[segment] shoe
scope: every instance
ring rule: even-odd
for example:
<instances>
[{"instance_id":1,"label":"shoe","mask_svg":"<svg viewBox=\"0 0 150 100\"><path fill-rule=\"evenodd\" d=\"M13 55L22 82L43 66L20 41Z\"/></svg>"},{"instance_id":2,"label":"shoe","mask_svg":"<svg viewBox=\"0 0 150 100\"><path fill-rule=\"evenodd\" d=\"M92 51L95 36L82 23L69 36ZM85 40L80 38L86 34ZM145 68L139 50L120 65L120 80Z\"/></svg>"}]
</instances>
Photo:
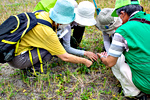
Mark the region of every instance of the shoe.
<instances>
[{"instance_id":1,"label":"shoe","mask_svg":"<svg viewBox=\"0 0 150 100\"><path fill-rule=\"evenodd\" d=\"M147 95L145 93L141 92L136 96L130 97L126 97L126 99L131 100L147 100Z\"/></svg>"},{"instance_id":2,"label":"shoe","mask_svg":"<svg viewBox=\"0 0 150 100\"><path fill-rule=\"evenodd\" d=\"M135 96L140 100L147 100L147 95L145 93L141 92L140 91L139 95Z\"/></svg>"},{"instance_id":3,"label":"shoe","mask_svg":"<svg viewBox=\"0 0 150 100\"><path fill-rule=\"evenodd\" d=\"M141 97L140 96L139 100L147 100L147 95L145 95Z\"/></svg>"},{"instance_id":4,"label":"shoe","mask_svg":"<svg viewBox=\"0 0 150 100\"><path fill-rule=\"evenodd\" d=\"M122 87L121 88L120 86L118 91L121 96L125 96L124 95Z\"/></svg>"},{"instance_id":5,"label":"shoe","mask_svg":"<svg viewBox=\"0 0 150 100\"><path fill-rule=\"evenodd\" d=\"M37 69L35 69L35 74L33 69L34 68L30 67L26 69L21 69L22 73L23 71L24 76L31 77L37 77L39 75L46 75L47 72L44 68L44 72L42 74L39 68L39 70Z\"/></svg>"},{"instance_id":6,"label":"shoe","mask_svg":"<svg viewBox=\"0 0 150 100\"><path fill-rule=\"evenodd\" d=\"M35 77L37 76L33 74L33 70L30 68L32 67L25 69L21 69L21 70L25 77Z\"/></svg>"}]
</instances>

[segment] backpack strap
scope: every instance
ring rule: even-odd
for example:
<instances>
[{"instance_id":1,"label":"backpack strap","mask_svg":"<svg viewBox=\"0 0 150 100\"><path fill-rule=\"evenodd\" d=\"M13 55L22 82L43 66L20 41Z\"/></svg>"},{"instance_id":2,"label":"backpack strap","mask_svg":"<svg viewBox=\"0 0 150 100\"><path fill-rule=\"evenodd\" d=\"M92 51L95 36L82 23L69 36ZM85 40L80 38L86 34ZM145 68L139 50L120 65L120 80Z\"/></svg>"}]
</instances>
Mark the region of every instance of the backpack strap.
<instances>
[{"instance_id":1,"label":"backpack strap","mask_svg":"<svg viewBox=\"0 0 150 100\"><path fill-rule=\"evenodd\" d=\"M34 76L40 75L40 73L36 71L34 66L32 57L31 50L28 51L29 55L29 57L33 70L33 74L31 71L30 74L36 75ZM43 63L40 52L39 48L37 48L37 52L40 63L41 74L44 74L43 67Z\"/></svg>"},{"instance_id":2,"label":"backpack strap","mask_svg":"<svg viewBox=\"0 0 150 100\"><path fill-rule=\"evenodd\" d=\"M37 22L44 25L48 26L52 28L52 24L49 22L45 20L41 19L37 19Z\"/></svg>"},{"instance_id":3,"label":"backpack strap","mask_svg":"<svg viewBox=\"0 0 150 100\"><path fill-rule=\"evenodd\" d=\"M34 75L36 75L35 69L33 65L33 61L31 51L29 49L29 57L31 64L33 68L34 73L33 71Z\"/></svg>"},{"instance_id":4,"label":"backpack strap","mask_svg":"<svg viewBox=\"0 0 150 100\"><path fill-rule=\"evenodd\" d=\"M150 24L150 21L147 20L142 18L132 18L134 19L130 19L130 21L138 21L144 23Z\"/></svg>"},{"instance_id":5,"label":"backpack strap","mask_svg":"<svg viewBox=\"0 0 150 100\"><path fill-rule=\"evenodd\" d=\"M52 28L52 24L49 22L43 19L37 19L37 23L38 23L48 26ZM31 20L33 19L30 19L29 15L28 17L28 13L25 13L26 16L28 20L29 21L26 29L23 33L21 37L22 38L25 34L25 32L26 34L29 27L30 21ZM18 41L16 45L15 54L16 57L16 53L18 50L20 41ZM44 10L39 10L32 13L35 13L33 14L40 12ZM17 17L16 15L15 17ZM15 41L15 43L16 43L16 42Z\"/></svg>"},{"instance_id":6,"label":"backpack strap","mask_svg":"<svg viewBox=\"0 0 150 100\"><path fill-rule=\"evenodd\" d=\"M43 24L52 28L52 27L51 23L45 20L41 19L37 19L37 22L41 24ZM45 10L38 10L34 12L33 12L36 16L36 12L37 13L44 11Z\"/></svg>"},{"instance_id":7,"label":"backpack strap","mask_svg":"<svg viewBox=\"0 0 150 100\"><path fill-rule=\"evenodd\" d=\"M45 72L43 70L43 63L40 52L39 48L37 48L37 53L39 58L40 64L41 73Z\"/></svg>"},{"instance_id":8,"label":"backpack strap","mask_svg":"<svg viewBox=\"0 0 150 100\"><path fill-rule=\"evenodd\" d=\"M38 10L36 11L32 12L35 13L45 11L43 10Z\"/></svg>"}]
</instances>

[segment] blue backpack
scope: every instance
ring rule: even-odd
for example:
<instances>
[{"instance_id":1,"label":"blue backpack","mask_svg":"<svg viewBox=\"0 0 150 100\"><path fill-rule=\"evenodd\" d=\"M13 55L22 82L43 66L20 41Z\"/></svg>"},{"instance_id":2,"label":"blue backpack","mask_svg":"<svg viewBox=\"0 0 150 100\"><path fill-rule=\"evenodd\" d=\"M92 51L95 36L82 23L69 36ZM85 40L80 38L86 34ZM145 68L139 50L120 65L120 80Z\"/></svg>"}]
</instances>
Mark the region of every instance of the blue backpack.
<instances>
[{"instance_id":1,"label":"blue backpack","mask_svg":"<svg viewBox=\"0 0 150 100\"><path fill-rule=\"evenodd\" d=\"M15 54L14 52L18 49L19 43L22 37L30 30L37 25L37 23L43 24L48 26L51 27L52 27L51 23L45 20L42 19L38 19L34 16L43 10L40 10L38 11L31 13L33 12L26 12L16 15L11 16L3 22L0 26L0 63L3 63L8 62L12 60Z\"/></svg>"}]
</instances>

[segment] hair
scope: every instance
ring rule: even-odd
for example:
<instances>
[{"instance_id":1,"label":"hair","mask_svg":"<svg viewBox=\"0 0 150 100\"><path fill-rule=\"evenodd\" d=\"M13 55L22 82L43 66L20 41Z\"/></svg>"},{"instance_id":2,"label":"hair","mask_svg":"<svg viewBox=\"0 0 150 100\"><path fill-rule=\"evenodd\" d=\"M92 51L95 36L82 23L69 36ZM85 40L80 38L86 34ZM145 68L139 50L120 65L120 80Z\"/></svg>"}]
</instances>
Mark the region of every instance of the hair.
<instances>
[{"instance_id":1,"label":"hair","mask_svg":"<svg viewBox=\"0 0 150 100\"><path fill-rule=\"evenodd\" d=\"M125 12L130 16L133 12L138 11L143 11L143 7L139 5L135 4L133 5L134 4L130 5L129 5L119 8L116 10L117 14L118 15L122 14L119 12L124 11Z\"/></svg>"}]
</instances>

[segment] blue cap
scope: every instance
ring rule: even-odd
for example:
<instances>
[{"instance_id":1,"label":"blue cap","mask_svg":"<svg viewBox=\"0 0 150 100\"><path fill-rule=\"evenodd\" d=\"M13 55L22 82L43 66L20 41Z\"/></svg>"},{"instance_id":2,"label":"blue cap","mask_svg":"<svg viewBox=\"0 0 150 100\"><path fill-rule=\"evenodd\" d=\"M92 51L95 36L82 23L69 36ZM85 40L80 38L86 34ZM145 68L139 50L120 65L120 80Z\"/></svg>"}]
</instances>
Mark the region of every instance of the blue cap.
<instances>
[{"instance_id":1,"label":"blue cap","mask_svg":"<svg viewBox=\"0 0 150 100\"><path fill-rule=\"evenodd\" d=\"M57 0L57 1L54 7L50 10L50 14L49 17L54 21L60 24L68 24L72 22L73 20L74 22L75 16L74 9L74 5L68 0Z\"/></svg>"}]
</instances>

